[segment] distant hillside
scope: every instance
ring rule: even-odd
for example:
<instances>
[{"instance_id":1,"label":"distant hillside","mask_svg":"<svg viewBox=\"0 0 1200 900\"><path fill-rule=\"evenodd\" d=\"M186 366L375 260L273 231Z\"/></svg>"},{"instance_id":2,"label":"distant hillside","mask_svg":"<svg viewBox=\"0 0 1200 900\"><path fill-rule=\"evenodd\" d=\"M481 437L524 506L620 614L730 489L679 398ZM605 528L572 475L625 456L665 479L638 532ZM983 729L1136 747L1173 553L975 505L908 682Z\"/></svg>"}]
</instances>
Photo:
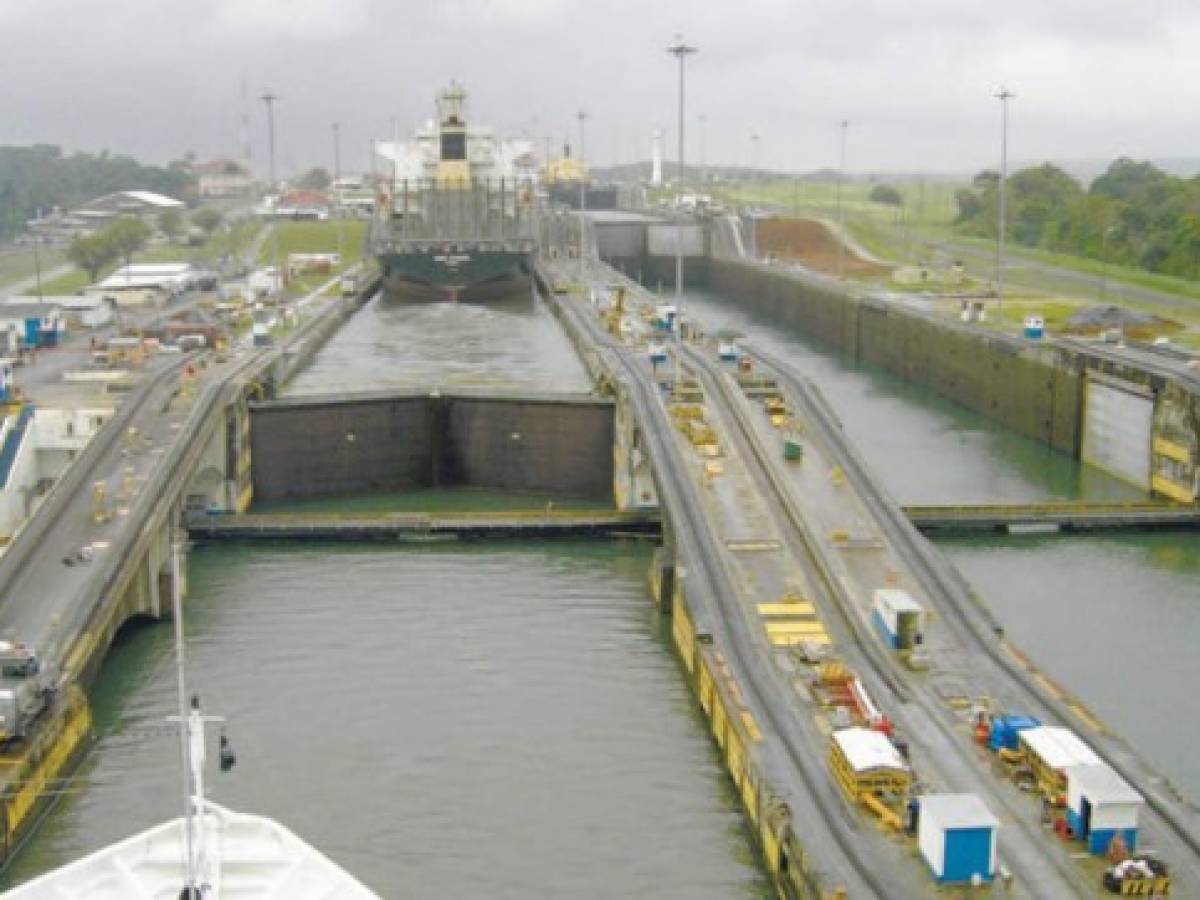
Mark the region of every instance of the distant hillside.
<instances>
[{"instance_id":1,"label":"distant hillside","mask_svg":"<svg viewBox=\"0 0 1200 900\"><path fill-rule=\"evenodd\" d=\"M96 155L81 153L63 157L60 147L52 145L35 145L30 147L0 146L0 239L8 238L20 231L40 210L46 211L56 206L69 208L101 195L124 189L149 190L181 198L192 190L193 179L186 164L178 163L168 167L144 166L128 156L112 156L106 152Z\"/></svg>"}]
</instances>

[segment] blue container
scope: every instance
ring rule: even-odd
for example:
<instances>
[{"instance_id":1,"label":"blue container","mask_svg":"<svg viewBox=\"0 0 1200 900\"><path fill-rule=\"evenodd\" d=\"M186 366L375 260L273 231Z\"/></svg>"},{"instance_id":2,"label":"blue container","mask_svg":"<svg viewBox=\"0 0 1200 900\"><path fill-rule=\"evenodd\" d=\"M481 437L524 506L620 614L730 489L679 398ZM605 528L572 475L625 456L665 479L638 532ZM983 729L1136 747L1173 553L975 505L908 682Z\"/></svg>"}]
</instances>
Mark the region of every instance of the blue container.
<instances>
[{"instance_id":1,"label":"blue container","mask_svg":"<svg viewBox=\"0 0 1200 900\"><path fill-rule=\"evenodd\" d=\"M997 752L1001 749L1016 750L1018 746L1018 735L1021 730L1036 727L1041 724L1039 720L1033 717L1017 715L997 716L993 719L987 747L993 752Z\"/></svg>"},{"instance_id":2,"label":"blue container","mask_svg":"<svg viewBox=\"0 0 1200 900\"><path fill-rule=\"evenodd\" d=\"M36 317L27 317L24 322L25 326L24 345L30 348L34 348L38 346L40 330L40 318Z\"/></svg>"}]
</instances>

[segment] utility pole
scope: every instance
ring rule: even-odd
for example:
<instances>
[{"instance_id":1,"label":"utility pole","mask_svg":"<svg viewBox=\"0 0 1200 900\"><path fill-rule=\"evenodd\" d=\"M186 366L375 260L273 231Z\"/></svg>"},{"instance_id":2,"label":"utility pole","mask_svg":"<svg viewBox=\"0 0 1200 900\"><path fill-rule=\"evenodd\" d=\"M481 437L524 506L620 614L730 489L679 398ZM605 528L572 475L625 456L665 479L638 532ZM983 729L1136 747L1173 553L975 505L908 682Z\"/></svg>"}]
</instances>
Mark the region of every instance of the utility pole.
<instances>
[{"instance_id":1,"label":"utility pole","mask_svg":"<svg viewBox=\"0 0 1200 900\"><path fill-rule=\"evenodd\" d=\"M584 277L586 236L586 228L585 215L587 205L586 201L587 181L585 146L585 124L587 117L587 112L580 108L577 114L579 125L580 140L579 151L580 176L579 211L579 252L580 280L582 285Z\"/></svg>"},{"instance_id":2,"label":"utility pole","mask_svg":"<svg viewBox=\"0 0 1200 900\"><path fill-rule=\"evenodd\" d=\"M666 49L678 59L678 178L681 189L684 181L685 115L685 64L687 56L697 52L697 47L686 45L681 35L676 35L676 43ZM676 280L675 289L677 312L677 321L681 316L682 312L679 308L682 290L683 272L682 241L681 228L677 217L675 230L676 244Z\"/></svg>"},{"instance_id":3,"label":"utility pole","mask_svg":"<svg viewBox=\"0 0 1200 900\"><path fill-rule=\"evenodd\" d=\"M759 147L760 137L756 132L752 132L750 136L752 147L752 167L753 173L752 177L757 181L759 178Z\"/></svg>"},{"instance_id":4,"label":"utility pole","mask_svg":"<svg viewBox=\"0 0 1200 900\"><path fill-rule=\"evenodd\" d=\"M268 130L268 171L269 189L274 190L276 181L275 162L275 139L274 116L274 104L280 98L268 89L267 89L260 98L266 107Z\"/></svg>"},{"instance_id":5,"label":"utility pole","mask_svg":"<svg viewBox=\"0 0 1200 900\"><path fill-rule=\"evenodd\" d=\"M332 126L334 157L334 183L340 179L340 123L334 122Z\"/></svg>"},{"instance_id":6,"label":"utility pole","mask_svg":"<svg viewBox=\"0 0 1200 900\"><path fill-rule=\"evenodd\" d=\"M264 102L267 113L268 136L269 178L269 190L274 192L276 183L274 104L280 98L267 88L260 99ZM274 262L275 267L274 286L274 293L278 294L282 288L282 272L280 268L278 231L277 222L273 221L271 226Z\"/></svg>"},{"instance_id":7,"label":"utility pole","mask_svg":"<svg viewBox=\"0 0 1200 900\"><path fill-rule=\"evenodd\" d=\"M842 120L839 124L840 131L839 168L836 187L836 198L837 220L839 232L837 239L838 250L837 265L837 275L840 280L844 277L845 234L844 213L842 193L842 184L845 179L846 161L846 145L849 120Z\"/></svg>"},{"instance_id":8,"label":"utility pole","mask_svg":"<svg viewBox=\"0 0 1200 900\"><path fill-rule=\"evenodd\" d=\"M1002 309L1004 293L1003 271L1006 227L1006 202L1008 101L1016 96L1004 87L994 96L1001 101L1002 124L1001 135L1001 168L998 189L998 229L996 253L996 277L998 309Z\"/></svg>"},{"instance_id":9,"label":"utility pole","mask_svg":"<svg viewBox=\"0 0 1200 900\"><path fill-rule=\"evenodd\" d=\"M33 246L33 255L35 267L36 289L39 302L43 300L43 292L41 271L39 246L41 238L36 228L32 234Z\"/></svg>"},{"instance_id":10,"label":"utility pole","mask_svg":"<svg viewBox=\"0 0 1200 900\"><path fill-rule=\"evenodd\" d=\"M337 183L340 179L340 124L335 121L332 125L334 160L333 189L332 196L336 198L334 212L336 223L338 265L342 266L342 233L341 224L342 206L340 197L337 192Z\"/></svg>"},{"instance_id":11,"label":"utility pole","mask_svg":"<svg viewBox=\"0 0 1200 900\"><path fill-rule=\"evenodd\" d=\"M699 115L699 174L701 182L706 181L706 133L707 117L704 113Z\"/></svg>"}]
</instances>

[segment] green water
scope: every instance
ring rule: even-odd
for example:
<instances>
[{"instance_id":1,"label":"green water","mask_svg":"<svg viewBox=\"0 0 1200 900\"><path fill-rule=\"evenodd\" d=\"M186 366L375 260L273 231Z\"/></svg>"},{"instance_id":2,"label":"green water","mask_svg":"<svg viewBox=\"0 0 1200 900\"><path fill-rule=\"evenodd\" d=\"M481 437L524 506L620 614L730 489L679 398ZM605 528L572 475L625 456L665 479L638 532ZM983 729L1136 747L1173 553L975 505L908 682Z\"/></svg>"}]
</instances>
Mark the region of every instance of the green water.
<instances>
[{"instance_id":1,"label":"green water","mask_svg":"<svg viewBox=\"0 0 1200 900\"><path fill-rule=\"evenodd\" d=\"M232 773L212 777L212 798L235 809L276 817L386 897L564 897L765 898L769 896L742 814L644 586L650 551L639 543L557 542L392 549L302 546L213 545L195 551L189 568L192 592L186 610L190 686L202 694L208 712L224 715L240 761ZM177 746L161 724L175 703L170 627L162 623L127 632L106 662L95 696L98 741L70 791L7 875L10 884L177 814Z\"/></svg>"}]
</instances>

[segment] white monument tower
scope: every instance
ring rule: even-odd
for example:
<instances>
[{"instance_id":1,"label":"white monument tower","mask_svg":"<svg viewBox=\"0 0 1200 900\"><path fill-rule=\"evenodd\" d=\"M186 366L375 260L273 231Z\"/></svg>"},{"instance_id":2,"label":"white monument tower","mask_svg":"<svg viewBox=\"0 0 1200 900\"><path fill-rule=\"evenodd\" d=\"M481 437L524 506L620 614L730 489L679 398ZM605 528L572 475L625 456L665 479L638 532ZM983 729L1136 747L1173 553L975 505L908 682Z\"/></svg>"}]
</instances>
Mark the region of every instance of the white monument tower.
<instances>
[{"instance_id":1,"label":"white monument tower","mask_svg":"<svg viewBox=\"0 0 1200 900\"><path fill-rule=\"evenodd\" d=\"M652 152L652 163L651 184L659 187L662 183L662 161L663 157L662 144L662 130L655 128Z\"/></svg>"}]
</instances>

